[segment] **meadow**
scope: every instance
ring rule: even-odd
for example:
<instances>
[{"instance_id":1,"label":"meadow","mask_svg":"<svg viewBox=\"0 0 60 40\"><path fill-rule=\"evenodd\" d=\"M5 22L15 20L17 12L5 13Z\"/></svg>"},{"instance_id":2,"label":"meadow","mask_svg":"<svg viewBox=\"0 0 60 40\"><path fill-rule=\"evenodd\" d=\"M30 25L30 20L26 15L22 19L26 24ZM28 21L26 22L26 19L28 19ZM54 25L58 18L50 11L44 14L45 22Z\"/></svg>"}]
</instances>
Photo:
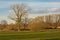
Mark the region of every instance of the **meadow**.
<instances>
[{"instance_id":1,"label":"meadow","mask_svg":"<svg viewBox=\"0 0 60 40\"><path fill-rule=\"evenodd\" d=\"M25 31L21 32L0 32L0 40L60 40L60 31L46 31L34 32L30 32Z\"/></svg>"}]
</instances>

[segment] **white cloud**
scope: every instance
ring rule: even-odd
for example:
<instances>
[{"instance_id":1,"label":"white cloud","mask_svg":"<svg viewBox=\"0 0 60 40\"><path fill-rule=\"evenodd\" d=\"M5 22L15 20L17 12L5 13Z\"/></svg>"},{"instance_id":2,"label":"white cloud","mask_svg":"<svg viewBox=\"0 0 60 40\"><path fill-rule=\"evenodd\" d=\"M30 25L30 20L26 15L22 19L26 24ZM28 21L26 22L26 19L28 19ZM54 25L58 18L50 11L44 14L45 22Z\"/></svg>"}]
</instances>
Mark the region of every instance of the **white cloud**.
<instances>
[{"instance_id":1,"label":"white cloud","mask_svg":"<svg viewBox=\"0 0 60 40\"><path fill-rule=\"evenodd\" d=\"M27 3L28 5L28 6L32 7L33 11L32 9L32 14L30 14L29 17L36 17L37 16L42 14L42 13L46 14L47 12L48 14L57 13L57 12L60 13L60 3L58 2L19 2L13 1L9 2L8 0L8 2L6 1L2 2L4 1L1 2L0 0L0 8L8 8L13 4L19 3L17 4L23 3ZM2 18L0 15L0 20L6 20L10 23L13 21L9 21L11 20L6 17L7 16L2 16ZM39 13L37 14L33 14L34 13ZM50 12L51 13L49 13L49 12ZM40 13L41 13L41 14L40 14Z\"/></svg>"},{"instance_id":2,"label":"white cloud","mask_svg":"<svg viewBox=\"0 0 60 40\"><path fill-rule=\"evenodd\" d=\"M35 9L31 10L31 13L37 13L41 14L52 13L60 13L60 8L38 8L40 9Z\"/></svg>"}]
</instances>

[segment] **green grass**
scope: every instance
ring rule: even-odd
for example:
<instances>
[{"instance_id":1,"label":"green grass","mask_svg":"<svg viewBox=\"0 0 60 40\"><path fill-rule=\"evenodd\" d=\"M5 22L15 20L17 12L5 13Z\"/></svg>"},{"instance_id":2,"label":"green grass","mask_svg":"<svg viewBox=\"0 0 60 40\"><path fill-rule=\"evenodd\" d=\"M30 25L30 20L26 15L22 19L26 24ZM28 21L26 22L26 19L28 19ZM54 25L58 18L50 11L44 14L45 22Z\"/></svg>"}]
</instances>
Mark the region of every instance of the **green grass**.
<instances>
[{"instance_id":1,"label":"green grass","mask_svg":"<svg viewBox=\"0 0 60 40\"><path fill-rule=\"evenodd\" d=\"M43 32L0 32L0 40L60 40L60 32L58 31L54 32L56 31L50 32L52 31L47 31Z\"/></svg>"}]
</instances>

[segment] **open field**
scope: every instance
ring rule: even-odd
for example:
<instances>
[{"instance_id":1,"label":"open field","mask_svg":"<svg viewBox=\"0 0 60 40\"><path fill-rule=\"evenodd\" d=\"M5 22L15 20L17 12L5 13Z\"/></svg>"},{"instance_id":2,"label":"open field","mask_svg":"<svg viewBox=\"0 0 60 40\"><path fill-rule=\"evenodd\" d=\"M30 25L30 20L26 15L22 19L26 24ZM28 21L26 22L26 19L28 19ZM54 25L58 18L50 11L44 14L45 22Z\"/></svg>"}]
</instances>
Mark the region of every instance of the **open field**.
<instances>
[{"instance_id":1,"label":"open field","mask_svg":"<svg viewBox=\"0 0 60 40\"><path fill-rule=\"evenodd\" d=\"M44 32L0 32L0 40L60 40L60 32L58 31L55 32L55 31L50 32L52 31L46 31Z\"/></svg>"}]
</instances>

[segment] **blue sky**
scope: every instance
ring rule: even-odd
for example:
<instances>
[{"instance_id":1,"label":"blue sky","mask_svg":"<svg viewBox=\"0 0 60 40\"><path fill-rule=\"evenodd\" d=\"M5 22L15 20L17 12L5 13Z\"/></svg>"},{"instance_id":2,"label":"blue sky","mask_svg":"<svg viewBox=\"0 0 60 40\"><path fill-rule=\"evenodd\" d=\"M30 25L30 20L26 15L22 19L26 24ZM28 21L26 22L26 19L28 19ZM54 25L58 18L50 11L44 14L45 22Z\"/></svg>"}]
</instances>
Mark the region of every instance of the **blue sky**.
<instances>
[{"instance_id":1,"label":"blue sky","mask_svg":"<svg viewBox=\"0 0 60 40\"><path fill-rule=\"evenodd\" d=\"M7 17L9 14L10 6L13 4L19 3L17 4L23 3L27 3L28 5L29 6L33 9L29 16L31 17L35 17L40 15L43 14L47 14L52 13L50 14L55 13L60 13L60 0L0 0L0 20L6 20L10 21Z\"/></svg>"},{"instance_id":2,"label":"blue sky","mask_svg":"<svg viewBox=\"0 0 60 40\"><path fill-rule=\"evenodd\" d=\"M60 0L0 0L1 1L20 1L24 2L22 1L27 2L25 1L29 2L27 1L31 2L29 1L34 2L59 2Z\"/></svg>"}]
</instances>

